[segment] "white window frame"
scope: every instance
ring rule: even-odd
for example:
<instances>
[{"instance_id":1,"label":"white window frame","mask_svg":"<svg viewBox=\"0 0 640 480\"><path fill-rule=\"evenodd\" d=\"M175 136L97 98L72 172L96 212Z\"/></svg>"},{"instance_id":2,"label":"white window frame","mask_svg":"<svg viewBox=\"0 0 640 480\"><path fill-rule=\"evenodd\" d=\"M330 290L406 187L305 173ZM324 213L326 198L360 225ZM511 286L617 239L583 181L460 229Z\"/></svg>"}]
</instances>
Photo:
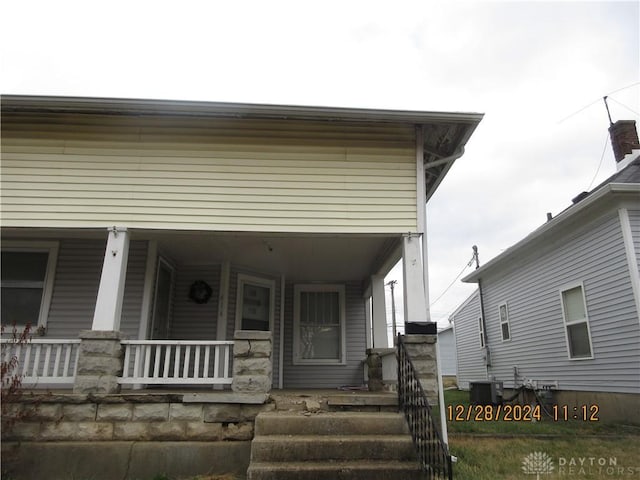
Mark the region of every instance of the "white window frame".
<instances>
[{"instance_id":1,"label":"white window frame","mask_svg":"<svg viewBox=\"0 0 640 480\"><path fill-rule=\"evenodd\" d=\"M346 313L345 290L344 285L336 284L298 284L294 286L294 311L293 334L293 365L346 365ZM302 292L337 292L339 299L340 329L340 359L307 359L301 358L299 337L300 331L300 298Z\"/></svg>"},{"instance_id":2,"label":"white window frame","mask_svg":"<svg viewBox=\"0 0 640 480\"><path fill-rule=\"evenodd\" d=\"M486 346L486 335L484 330L484 326L482 316L478 316L478 327L479 335L480 347L483 348Z\"/></svg>"},{"instance_id":3,"label":"white window frame","mask_svg":"<svg viewBox=\"0 0 640 480\"><path fill-rule=\"evenodd\" d=\"M269 330L267 331L273 332L274 324L275 300L275 280L267 278L244 274L239 273L237 280L236 311L236 319L235 324L236 330L241 330L242 324L242 304L244 296L244 285L251 285L268 288L269 290L269 300L270 304L269 309Z\"/></svg>"},{"instance_id":4,"label":"white window frame","mask_svg":"<svg viewBox=\"0 0 640 480\"><path fill-rule=\"evenodd\" d=\"M562 311L565 337L568 359L573 361L590 360L594 358L594 353L587 306L585 290L583 282L576 282L578 283L569 284L564 286L559 289L559 294L561 310ZM576 357L571 356L571 352L569 340L568 326L580 324L581 323L586 323L590 352L590 356ZM563 293L579 287L581 289L582 299L584 307L585 315L584 319L576 320L569 322L567 320Z\"/></svg>"},{"instance_id":5,"label":"white window frame","mask_svg":"<svg viewBox=\"0 0 640 480\"><path fill-rule=\"evenodd\" d=\"M37 324L32 326L33 330L41 327L46 329L47 326L49 311L51 303L56 270L57 261L59 250L59 242L55 241L25 241L7 240L2 242L1 251L26 253L30 252L37 253L48 253L47 265L45 275L43 282L43 291ZM27 325L15 325L19 330L24 328Z\"/></svg>"},{"instance_id":6,"label":"white window frame","mask_svg":"<svg viewBox=\"0 0 640 480\"><path fill-rule=\"evenodd\" d=\"M502 342L506 342L510 341L512 337L511 333L509 317L509 311L507 302L502 302L498 307L498 315L500 326L500 330ZM507 326L508 334L508 338L505 338L504 335L503 326L505 323ZM505 312L505 317L507 319L503 321L501 314L501 310L504 306Z\"/></svg>"}]
</instances>

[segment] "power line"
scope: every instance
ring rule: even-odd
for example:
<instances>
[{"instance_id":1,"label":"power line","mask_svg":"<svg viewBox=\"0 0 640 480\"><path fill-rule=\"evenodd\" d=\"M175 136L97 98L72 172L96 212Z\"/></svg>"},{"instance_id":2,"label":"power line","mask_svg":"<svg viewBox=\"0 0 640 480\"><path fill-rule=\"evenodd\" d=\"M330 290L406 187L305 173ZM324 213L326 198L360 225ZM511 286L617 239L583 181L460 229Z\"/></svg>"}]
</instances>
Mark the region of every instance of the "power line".
<instances>
[{"instance_id":1,"label":"power line","mask_svg":"<svg viewBox=\"0 0 640 480\"><path fill-rule=\"evenodd\" d=\"M464 267L462 270L458 275L449 285L430 305L430 307L431 307L444 296L447 292L456 282L462 275L466 269L470 267L476 258L474 253L471 259Z\"/></svg>"},{"instance_id":2,"label":"power line","mask_svg":"<svg viewBox=\"0 0 640 480\"><path fill-rule=\"evenodd\" d=\"M606 150L609 143L609 137L608 132L605 138L605 141L601 156L600 161L595 174L594 175L586 191L590 191L593 184L598 174L601 167Z\"/></svg>"},{"instance_id":3,"label":"power line","mask_svg":"<svg viewBox=\"0 0 640 480\"><path fill-rule=\"evenodd\" d=\"M599 102L603 97L599 97L599 98L590 103L564 118L558 121L557 123L560 124L572 117L585 110L595 104ZM640 84L640 82L636 82L626 86L613 91L604 96L610 96L615 93L622 91Z\"/></svg>"},{"instance_id":4,"label":"power line","mask_svg":"<svg viewBox=\"0 0 640 480\"><path fill-rule=\"evenodd\" d=\"M613 98L610 99L613 101L624 108L628 110L637 116L640 116L640 113L637 112L630 108L629 107Z\"/></svg>"}]
</instances>

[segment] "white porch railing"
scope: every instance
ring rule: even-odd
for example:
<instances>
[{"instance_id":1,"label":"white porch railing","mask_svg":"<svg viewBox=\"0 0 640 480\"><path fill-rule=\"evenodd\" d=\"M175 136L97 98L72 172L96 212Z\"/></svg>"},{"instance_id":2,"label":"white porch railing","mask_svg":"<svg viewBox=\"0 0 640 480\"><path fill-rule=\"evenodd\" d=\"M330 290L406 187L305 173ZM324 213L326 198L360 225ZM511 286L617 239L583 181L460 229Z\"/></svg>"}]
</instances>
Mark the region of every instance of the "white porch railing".
<instances>
[{"instance_id":1,"label":"white porch railing","mask_svg":"<svg viewBox=\"0 0 640 480\"><path fill-rule=\"evenodd\" d=\"M199 385L232 384L231 364L233 341L186 341L164 340L124 340L120 342L125 346L125 353L123 375L117 381L122 384L160 384Z\"/></svg>"},{"instance_id":2,"label":"white porch railing","mask_svg":"<svg viewBox=\"0 0 640 480\"><path fill-rule=\"evenodd\" d=\"M14 355L17 359L17 364L12 373L21 376L21 381L23 386L44 386L54 384L73 384L77 368L80 339L62 339L58 340L46 339L32 339L25 343L19 344L10 339L2 339L0 342L2 346L2 358L4 362L9 362Z\"/></svg>"}]
</instances>

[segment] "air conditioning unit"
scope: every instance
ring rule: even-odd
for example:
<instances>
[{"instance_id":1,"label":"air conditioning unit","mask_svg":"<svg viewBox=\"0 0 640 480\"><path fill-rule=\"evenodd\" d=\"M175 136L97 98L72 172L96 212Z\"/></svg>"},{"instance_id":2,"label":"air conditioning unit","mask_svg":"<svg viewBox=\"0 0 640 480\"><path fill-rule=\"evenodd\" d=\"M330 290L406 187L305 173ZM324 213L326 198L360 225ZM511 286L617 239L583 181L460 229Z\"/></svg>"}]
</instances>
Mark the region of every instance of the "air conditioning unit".
<instances>
[{"instance_id":1,"label":"air conditioning unit","mask_svg":"<svg viewBox=\"0 0 640 480\"><path fill-rule=\"evenodd\" d=\"M483 405L496 405L502 403L503 395L503 382L499 381L478 381L474 382L470 382L470 401L472 404Z\"/></svg>"}]
</instances>

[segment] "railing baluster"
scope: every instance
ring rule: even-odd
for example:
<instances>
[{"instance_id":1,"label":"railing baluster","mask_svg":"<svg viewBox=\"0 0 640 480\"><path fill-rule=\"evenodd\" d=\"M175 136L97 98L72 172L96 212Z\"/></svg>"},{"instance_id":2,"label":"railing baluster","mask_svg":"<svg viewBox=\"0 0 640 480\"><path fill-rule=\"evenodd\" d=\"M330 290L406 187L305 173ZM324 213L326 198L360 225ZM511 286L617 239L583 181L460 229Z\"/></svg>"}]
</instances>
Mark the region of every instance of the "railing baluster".
<instances>
[{"instance_id":1,"label":"railing baluster","mask_svg":"<svg viewBox=\"0 0 640 480\"><path fill-rule=\"evenodd\" d=\"M203 376L204 378L208 378L209 372L210 350L210 346L208 344L205 348L204 369ZM215 372L214 374L214 379L215 377Z\"/></svg>"},{"instance_id":2,"label":"railing baluster","mask_svg":"<svg viewBox=\"0 0 640 480\"><path fill-rule=\"evenodd\" d=\"M166 378L165 379L169 377L169 369L171 353L173 350L171 345L167 345L165 349L165 358L164 365L163 378Z\"/></svg>"},{"instance_id":3,"label":"railing baluster","mask_svg":"<svg viewBox=\"0 0 640 480\"><path fill-rule=\"evenodd\" d=\"M200 352L201 346L196 344L195 348L194 365L194 373L193 378L195 379L199 378L200 366Z\"/></svg>"},{"instance_id":4,"label":"railing baluster","mask_svg":"<svg viewBox=\"0 0 640 480\"><path fill-rule=\"evenodd\" d=\"M134 357L133 376L135 378L137 378L141 377L140 372L140 360L142 345L136 345Z\"/></svg>"},{"instance_id":5,"label":"railing baluster","mask_svg":"<svg viewBox=\"0 0 640 480\"><path fill-rule=\"evenodd\" d=\"M158 378L159 374L160 360L162 351L162 347L161 345L157 345L155 351L154 367L153 376L154 378Z\"/></svg>"},{"instance_id":6,"label":"railing baluster","mask_svg":"<svg viewBox=\"0 0 640 480\"><path fill-rule=\"evenodd\" d=\"M56 351L54 359L54 365L52 375L55 376L59 376L59 371L60 361L62 353L62 346L64 346L60 344L56 346Z\"/></svg>"},{"instance_id":7,"label":"railing baluster","mask_svg":"<svg viewBox=\"0 0 640 480\"><path fill-rule=\"evenodd\" d=\"M131 345L125 345L125 351L123 369L123 378L129 378L129 373L131 354Z\"/></svg>"},{"instance_id":8,"label":"railing baluster","mask_svg":"<svg viewBox=\"0 0 640 480\"><path fill-rule=\"evenodd\" d=\"M22 368L22 375L27 376L28 376L28 371L31 353L31 345L29 344L25 346L25 353ZM18 346L17 351L20 352L21 348L22 347ZM20 358L19 354L17 358Z\"/></svg>"},{"instance_id":9,"label":"railing baluster","mask_svg":"<svg viewBox=\"0 0 640 480\"><path fill-rule=\"evenodd\" d=\"M190 345L187 345L185 349L185 358L183 372L182 378L187 379L188 377L188 371L189 371L191 347Z\"/></svg>"},{"instance_id":10,"label":"railing baluster","mask_svg":"<svg viewBox=\"0 0 640 480\"><path fill-rule=\"evenodd\" d=\"M65 358L63 368L62 376L68 376L72 350L72 345L66 345L65 352Z\"/></svg>"},{"instance_id":11,"label":"railing baluster","mask_svg":"<svg viewBox=\"0 0 640 480\"><path fill-rule=\"evenodd\" d=\"M43 367L42 376L47 377L49 376L50 357L51 355L52 345L50 344L46 344L48 345L44 345L45 351L45 358Z\"/></svg>"},{"instance_id":12,"label":"railing baluster","mask_svg":"<svg viewBox=\"0 0 640 480\"><path fill-rule=\"evenodd\" d=\"M143 377L145 378L149 378L151 372L150 371L150 362L151 346L149 345L145 345L145 354L144 358Z\"/></svg>"},{"instance_id":13,"label":"railing baluster","mask_svg":"<svg viewBox=\"0 0 640 480\"><path fill-rule=\"evenodd\" d=\"M231 354L231 349L230 345L225 345L223 351L224 349L224 379L229 378L229 370Z\"/></svg>"},{"instance_id":14,"label":"railing baluster","mask_svg":"<svg viewBox=\"0 0 640 480\"><path fill-rule=\"evenodd\" d=\"M180 359L181 349L180 345L176 345L176 350L174 362L173 377L178 379L179 375L179 371Z\"/></svg>"},{"instance_id":15,"label":"railing baluster","mask_svg":"<svg viewBox=\"0 0 640 480\"><path fill-rule=\"evenodd\" d=\"M32 373L32 377L36 378L39 377L38 372L40 361L42 346L41 344L36 344L34 345L33 346L35 351L35 355L33 364Z\"/></svg>"},{"instance_id":16,"label":"railing baluster","mask_svg":"<svg viewBox=\"0 0 640 480\"><path fill-rule=\"evenodd\" d=\"M222 352L223 348L219 347L221 346L216 346L214 349L214 377L219 377L220 373L219 371L220 365L220 356Z\"/></svg>"}]
</instances>

